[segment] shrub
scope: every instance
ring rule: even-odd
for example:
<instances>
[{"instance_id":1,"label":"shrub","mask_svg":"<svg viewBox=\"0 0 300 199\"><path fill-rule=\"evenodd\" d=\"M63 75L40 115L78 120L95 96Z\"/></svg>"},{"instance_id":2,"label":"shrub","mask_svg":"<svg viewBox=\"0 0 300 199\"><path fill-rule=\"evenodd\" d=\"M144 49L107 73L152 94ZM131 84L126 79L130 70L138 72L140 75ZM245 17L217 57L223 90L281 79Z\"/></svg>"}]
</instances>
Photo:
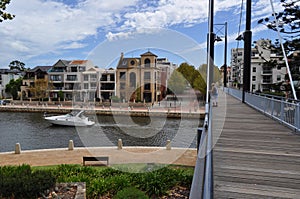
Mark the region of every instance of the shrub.
<instances>
[{"instance_id":1,"label":"shrub","mask_svg":"<svg viewBox=\"0 0 300 199\"><path fill-rule=\"evenodd\" d=\"M125 188L118 192L113 198L114 199L149 199L149 198L145 193L138 189L134 187L129 187Z\"/></svg>"},{"instance_id":2,"label":"shrub","mask_svg":"<svg viewBox=\"0 0 300 199\"><path fill-rule=\"evenodd\" d=\"M23 165L21 166L8 166L0 167L0 198L4 197L25 198L33 198L38 196L40 192L41 192L54 186L55 182L55 178L50 171L42 170L32 171L29 165Z\"/></svg>"}]
</instances>

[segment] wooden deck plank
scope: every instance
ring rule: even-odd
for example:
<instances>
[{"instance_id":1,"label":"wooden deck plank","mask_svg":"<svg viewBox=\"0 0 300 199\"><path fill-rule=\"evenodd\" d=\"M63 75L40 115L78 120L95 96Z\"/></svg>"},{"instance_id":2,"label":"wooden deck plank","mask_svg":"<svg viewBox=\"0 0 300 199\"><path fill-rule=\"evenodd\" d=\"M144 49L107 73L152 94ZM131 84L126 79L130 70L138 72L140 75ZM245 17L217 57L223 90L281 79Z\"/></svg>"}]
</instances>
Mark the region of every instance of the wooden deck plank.
<instances>
[{"instance_id":1,"label":"wooden deck plank","mask_svg":"<svg viewBox=\"0 0 300 199\"><path fill-rule=\"evenodd\" d=\"M273 120L236 99L221 92L219 106L213 108L213 133L217 133L221 131L220 135L213 135L216 142L214 148L214 194L215 198L281 198L300 198L300 135L295 133L290 129ZM225 119L221 118L225 115Z\"/></svg>"}]
</instances>

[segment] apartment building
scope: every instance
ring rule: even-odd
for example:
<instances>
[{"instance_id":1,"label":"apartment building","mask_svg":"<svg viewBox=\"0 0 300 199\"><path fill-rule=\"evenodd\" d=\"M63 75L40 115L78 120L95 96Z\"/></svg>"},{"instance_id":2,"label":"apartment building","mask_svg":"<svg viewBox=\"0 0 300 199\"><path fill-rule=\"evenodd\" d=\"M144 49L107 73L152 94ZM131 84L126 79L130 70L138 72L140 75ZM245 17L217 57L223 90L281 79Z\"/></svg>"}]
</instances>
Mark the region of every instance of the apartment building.
<instances>
[{"instance_id":1,"label":"apartment building","mask_svg":"<svg viewBox=\"0 0 300 199\"><path fill-rule=\"evenodd\" d=\"M18 70L2 69L0 69L0 98L10 98L11 96L7 93L5 91L6 86L12 79L16 80L23 76L23 72Z\"/></svg>"},{"instance_id":2,"label":"apartment building","mask_svg":"<svg viewBox=\"0 0 300 199\"><path fill-rule=\"evenodd\" d=\"M49 90L48 79L48 70L52 68L52 66L36 66L36 67L27 71L26 72L24 76L22 81L21 92L21 100L26 99L33 99L48 98L50 93L46 91Z\"/></svg>"},{"instance_id":3,"label":"apartment building","mask_svg":"<svg viewBox=\"0 0 300 199\"><path fill-rule=\"evenodd\" d=\"M110 69L106 69L101 72L101 76L99 84L98 96L97 97L102 101L108 101L110 100L112 96L116 96L116 70L112 68L108 68Z\"/></svg>"},{"instance_id":4,"label":"apartment building","mask_svg":"<svg viewBox=\"0 0 300 199\"><path fill-rule=\"evenodd\" d=\"M271 40L258 40L255 44L254 48L251 49L251 64L250 87L250 91L254 92L257 91L268 91L272 90L272 85L283 81L286 73L286 68L283 62L283 57L275 53L271 48ZM243 57L243 48L239 48L237 49L231 49L231 78L232 81L230 86L239 87L243 84L243 66L244 62ZM276 66L271 64L271 62L276 63Z\"/></svg>"},{"instance_id":5,"label":"apartment building","mask_svg":"<svg viewBox=\"0 0 300 199\"><path fill-rule=\"evenodd\" d=\"M85 96L82 96L82 91L81 93L83 78L82 73L94 67L94 64L89 60L71 60L73 61L65 60L58 60L48 72L49 78L49 83L53 86L49 91L51 100L56 100L58 99L63 100L84 100ZM91 81L91 88L96 88Z\"/></svg>"},{"instance_id":6,"label":"apartment building","mask_svg":"<svg viewBox=\"0 0 300 199\"><path fill-rule=\"evenodd\" d=\"M148 52L141 54L140 57L124 57L123 52L121 55L117 66L116 73L116 96L120 98L123 101L144 101L150 103L157 102L163 98L166 92L168 75L170 75L171 69L174 65L165 58L158 58L158 56L149 51Z\"/></svg>"}]
</instances>

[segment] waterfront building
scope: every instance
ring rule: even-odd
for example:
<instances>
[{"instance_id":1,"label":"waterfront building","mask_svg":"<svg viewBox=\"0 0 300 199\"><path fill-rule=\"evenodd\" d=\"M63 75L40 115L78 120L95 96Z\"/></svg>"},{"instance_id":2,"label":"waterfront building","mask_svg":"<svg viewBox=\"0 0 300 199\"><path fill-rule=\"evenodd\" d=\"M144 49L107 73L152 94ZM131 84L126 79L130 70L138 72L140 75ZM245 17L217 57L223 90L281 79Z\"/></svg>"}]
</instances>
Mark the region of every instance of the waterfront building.
<instances>
[{"instance_id":1,"label":"waterfront building","mask_svg":"<svg viewBox=\"0 0 300 199\"><path fill-rule=\"evenodd\" d=\"M73 99L78 100L82 100L81 91L81 87L83 82L82 79L82 72L87 71L95 66L90 60L74 60L70 61L66 60L58 60L48 72L49 76L49 84L53 85L49 91L51 100L64 100L68 101Z\"/></svg>"},{"instance_id":2,"label":"waterfront building","mask_svg":"<svg viewBox=\"0 0 300 199\"><path fill-rule=\"evenodd\" d=\"M6 69L0 69L0 98L9 98L13 97L9 94L5 92L6 85L10 83L9 82L13 79L16 80L22 77L23 76L23 72L15 69L14 70Z\"/></svg>"},{"instance_id":3,"label":"waterfront building","mask_svg":"<svg viewBox=\"0 0 300 199\"><path fill-rule=\"evenodd\" d=\"M47 91L51 85L48 85L49 80L48 79L48 70L52 68L52 66L36 66L36 67L27 71L26 72L24 76L22 81L21 92L21 100L34 99L32 100L39 99L49 98L49 94Z\"/></svg>"},{"instance_id":4,"label":"waterfront building","mask_svg":"<svg viewBox=\"0 0 300 199\"><path fill-rule=\"evenodd\" d=\"M284 81L284 78L286 74L286 68L284 64L283 57L274 51L271 46L271 40L266 40L262 39L255 42L255 46L251 50L251 64L250 87L250 91L254 92L257 91L263 92L266 91L270 91L273 89L273 85ZM232 79L231 85L238 88L242 86L243 78L243 62L244 64L243 55L244 51L243 48L231 49L231 81Z\"/></svg>"},{"instance_id":5,"label":"waterfront building","mask_svg":"<svg viewBox=\"0 0 300 199\"><path fill-rule=\"evenodd\" d=\"M101 70L97 67L92 67L87 70L82 72L81 77L82 75L82 80L81 84L78 89L78 92L76 96L76 101L82 101L86 102L90 101L94 101L97 96L96 96L98 85L99 80L101 75Z\"/></svg>"},{"instance_id":6,"label":"waterfront building","mask_svg":"<svg viewBox=\"0 0 300 199\"><path fill-rule=\"evenodd\" d=\"M120 98L122 102L123 101L128 101L135 102L139 101L151 103L157 102L165 96L167 87L167 80L171 73L171 69L174 65L165 58L158 58L158 56L149 51L148 52L141 54L140 57L124 57L124 54L122 52L118 64L116 68L116 96Z\"/></svg>"},{"instance_id":7,"label":"waterfront building","mask_svg":"<svg viewBox=\"0 0 300 199\"><path fill-rule=\"evenodd\" d=\"M99 88L97 97L102 101L110 101L112 96L116 96L116 70L112 68L108 68L110 69L106 69L101 72L101 76L99 84Z\"/></svg>"}]
</instances>

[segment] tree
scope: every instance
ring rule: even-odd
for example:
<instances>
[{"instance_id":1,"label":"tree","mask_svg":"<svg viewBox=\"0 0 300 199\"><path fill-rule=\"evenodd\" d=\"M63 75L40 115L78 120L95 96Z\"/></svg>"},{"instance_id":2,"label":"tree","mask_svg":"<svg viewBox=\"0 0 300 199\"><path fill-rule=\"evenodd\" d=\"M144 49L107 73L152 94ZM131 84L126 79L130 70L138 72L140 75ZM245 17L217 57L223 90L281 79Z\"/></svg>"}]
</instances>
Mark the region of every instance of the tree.
<instances>
[{"instance_id":1,"label":"tree","mask_svg":"<svg viewBox=\"0 0 300 199\"><path fill-rule=\"evenodd\" d=\"M289 56L289 64L292 76L292 80L300 82L299 59L299 53L295 54L293 53L300 49L300 13L299 0L281 0L282 10L271 17L264 18L259 20L257 24L263 24L267 26L270 30L275 31L279 31L283 37L284 41L283 45L287 55ZM274 46L277 50L277 52L281 52L281 48L280 44L277 39ZM275 18L278 22L278 27L277 27Z\"/></svg>"},{"instance_id":2,"label":"tree","mask_svg":"<svg viewBox=\"0 0 300 199\"><path fill-rule=\"evenodd\" d=\"M11 79L13 80L10 80L9 84L6 85L5 92L10 93L12 95L13 99L18 99L19 95L18 97L18 92L21 91L22 79L23 78L18 78L17 80Z\"/></svg>"},{"instance_id":3,"label":"tree","mask_svg":"<svg viewBox=\"0 0 300 199\"><path fill-rule=\"evenodd\" d=\"M195 89L200 91L201 93L205 95L206 93L206 86L205 79L204 79L202 74L197 70L196 71L195 67L186 63L182 63L178 69L178 72L180 72L186 80L187 80L191 87Z\"/></svg>"},{"instance_id":4,"label":"tree","mask_svg":"<svg viewBox=\"0 0 300 199\"><path fill-rule=\"evenodd\" d=\"M216 66L214 66L213 82L217 82L220 81L222 76L221 77L221 73L218 67ZM205 81L206 81L207 75L207 64L202 64L199 68L199 72Z\"/></svg>"},{"instance_id":5,"label":"tree","mask_svg":"<svg viewBox=\"0 0 300 199\"><path fill-rule=\"evenodd\" d=\"M168 89L171 90L172 93L176 95L178 94L182 94L184 91L187 85L187 83L185 79L182 74L175 70L172 74L168 81Z\"/></svg>"},{"instance_id":6,"label":"tree","mask_svg":"<svg viewBox=\"0 0 300 199\"><path fill-rule=\"evenodd\" d=\"M48 85L48 81L45 79L37 79L36 81L35 79L34 86L30 88L30 92L33 93L34 93L34 97L40 100L41 98L43 102L43 99L47 97L47 91L49 86Z\"/></svg>"},{"instance_id":7,"label":"tree","mask_svg":"<svg viewBox=\"0 0 300 199\"><path fill-rule=\"evenodd\" d=\"M14 15L13 15L9 13L5 12L6 8L6 7L10 2L10 0L0 0L0 22L3 22L5 20L11 20L16 16Z\"/></svg>"},{"instance_id":8,"label":"tree","mask_svg":"<svg viewBox=\"0 0 300 199\"><path fill-rule=\"evenodd\" d=\"M9 66L10 70L12 70L16 69L20 71L24 71L25 69L25 64L24 63L17 60L10 62Z\"/></svg>"},{"instance_id":9,"label":"tree","mask_svg":"<svg viewBox=\"0 0 300 199\"><path fill-rule=\"evenodd\" d=\"M270 30L277 31L279 30L284 39L284 46L287 53L288 55L296 50L300 49L300 38L299 40L300 34L300 10L299 3L298 5L299 0L281 0L282 5L283 9L281 12L275 13L276 18L272 14L272 17L267 17L263 19L258 20L258 24L263 24L267 26ZM275 18L276 20L277 18L278 23L278 27L277 27ZM279 44L278 39L275 43ZM280 47L280 45L277 46Z\"/></svg>"},{"instance_id":10,"label":"tree","mask_svg":"<svg viewBox=\"0 0 300 199\"><path fill-rule=\"evenodd\" d=\"M196 78L200 75L198 71L196 70L194 66L190 65L187 63L182 63L177 70L179 72L183 75L183 76L188 82L192 87L193 85L193 83Z\"/></svg>"}]
</instances>

